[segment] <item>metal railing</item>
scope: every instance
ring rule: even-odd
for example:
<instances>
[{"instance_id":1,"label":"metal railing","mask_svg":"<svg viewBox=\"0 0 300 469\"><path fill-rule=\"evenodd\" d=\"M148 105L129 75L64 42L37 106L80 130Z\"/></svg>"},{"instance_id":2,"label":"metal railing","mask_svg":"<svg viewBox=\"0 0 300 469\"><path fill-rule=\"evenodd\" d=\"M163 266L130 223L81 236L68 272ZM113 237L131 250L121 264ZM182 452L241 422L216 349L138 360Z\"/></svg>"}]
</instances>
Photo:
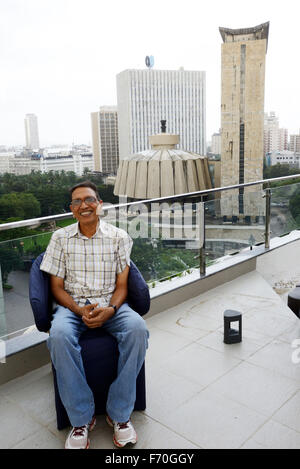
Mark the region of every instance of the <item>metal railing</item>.
<instances>
[{"instance_id":1,"label":"metal railing","mask_svg":"<svg viewBox=\"0 0 300 469\"><path fill-rule=\"evenodd\" d=\"M199 224L199 253L200 275L203 276L206 272L205 234L205 203L204 198L212 194L217 194L222 192L245 188L253 186L264 185L265 189L265 249L269 249L270 245L270 227L271 205L271 191L270 184L276 182L284 182L300 178L300 174L261 180L247 183L228 186L181 194L157 198L141 200L137 201L105 206L102 208L106 212L113 210L128 209L132 207L137 207L141 205L150 205L165 202L184 201L188 199L198 199L198 205L197 207ZM0 224L0 232L3 231L22 227L26 227L56 221L72 218L72 212L62 214L25 220Z\"/></svg>"}]
</instances>

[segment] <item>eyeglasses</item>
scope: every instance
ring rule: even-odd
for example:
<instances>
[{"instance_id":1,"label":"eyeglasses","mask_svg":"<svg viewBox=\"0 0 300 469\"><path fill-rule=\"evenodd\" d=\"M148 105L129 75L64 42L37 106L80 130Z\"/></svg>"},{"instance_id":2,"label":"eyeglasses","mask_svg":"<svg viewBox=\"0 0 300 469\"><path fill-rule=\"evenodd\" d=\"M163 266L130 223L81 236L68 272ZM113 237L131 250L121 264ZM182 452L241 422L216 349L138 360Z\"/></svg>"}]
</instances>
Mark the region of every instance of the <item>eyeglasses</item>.
<instances>
[{"instance_id":1,"label":"eyeglasses","mask_svg":"<svg viewBox=\"0 0 300 469\"><path fill-rule=\"evenodd\" d=\"M82 200L83 199L75 199L71 201L71 205L75 207L79 207L83 202L87 205L90 205L97 202L97 199L95 197L89 196L91 197L86 197L86 198Z\"/></svg>"}]
</instances>

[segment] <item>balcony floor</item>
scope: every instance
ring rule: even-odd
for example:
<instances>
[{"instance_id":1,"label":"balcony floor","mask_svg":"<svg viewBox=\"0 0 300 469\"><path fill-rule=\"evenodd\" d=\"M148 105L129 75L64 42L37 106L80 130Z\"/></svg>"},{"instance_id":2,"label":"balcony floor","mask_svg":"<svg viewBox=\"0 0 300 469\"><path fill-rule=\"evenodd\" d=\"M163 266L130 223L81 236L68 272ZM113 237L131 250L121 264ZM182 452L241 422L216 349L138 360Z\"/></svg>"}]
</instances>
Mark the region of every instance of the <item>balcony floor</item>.
<instances>
[{"instance_id":1,"label":"balcony floor","mask_svg":"<svg viewBox=\"0 0 300 469\"><path fill-rule=\"evenodd\" d=\"M256 270L177 306L147 319L150 335L150 343L146 361L147 394L147 409L143 412L134 412L132 418L139 437L136 449L197 448L300 448L300 365L292 363L292 355L295 350L291 345L293 340L300 337L300 323L268 283ZM67 430L57 431L55 418L53 386L50 364L0 386L0 448L63 448ZM224 345L223 340L223 313L225 309L235 309L243 312L243 342L235 345ZM96 429L91 433L91 448L113 448L111 429L106 424L103 416L98 416Z\"/></svg>"}]
</instances>

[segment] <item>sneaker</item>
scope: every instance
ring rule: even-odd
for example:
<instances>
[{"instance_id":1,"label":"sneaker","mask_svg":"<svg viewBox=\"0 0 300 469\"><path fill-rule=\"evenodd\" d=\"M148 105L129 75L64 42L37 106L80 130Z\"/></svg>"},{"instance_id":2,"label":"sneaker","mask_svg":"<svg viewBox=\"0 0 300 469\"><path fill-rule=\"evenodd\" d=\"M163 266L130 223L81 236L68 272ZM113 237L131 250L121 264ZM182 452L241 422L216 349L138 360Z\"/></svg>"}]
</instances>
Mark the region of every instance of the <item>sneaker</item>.
<instances>
[{"instance_id":1,"label":"sneaker","mask_svg":"<svg viewBox=\"0 0 300 469\"><path fill-rule=\"evenodd\" d=\"M137 441L137 435L132 424L130 420L124 423L114 422L107 414L106 421L111 428L112 426L114 430L113 441L117 447L121 448L130 443L134 445Z\"/></svg>"},{"instance_id":2,"label":"sneaker","mask_svg":"<svg viewBox=\"0 0 300 469\"><path fill-rule=\"evenodd\" d=\"M89 424L83 426L77 427L73 427L67 438L65 445L65 449L88 449L90 444L90 440L88 438L88 433L93 430L96 424L96 420L95 416L94 416Z\"/></svg>"}]
</instances>

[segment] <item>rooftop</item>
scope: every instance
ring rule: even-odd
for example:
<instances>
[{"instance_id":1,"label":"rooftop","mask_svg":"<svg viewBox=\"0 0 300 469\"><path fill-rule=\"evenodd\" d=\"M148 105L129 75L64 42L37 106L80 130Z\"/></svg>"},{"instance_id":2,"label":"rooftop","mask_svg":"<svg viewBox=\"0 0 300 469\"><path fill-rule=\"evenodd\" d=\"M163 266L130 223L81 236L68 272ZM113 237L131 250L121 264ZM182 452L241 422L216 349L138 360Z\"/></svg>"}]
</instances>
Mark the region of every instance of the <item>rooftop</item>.
<instances>
[{"instance_id":1,"label":"rooftop","mask_svg":"<svg viewBox=\"0 0 300 469\"><path fill-rule=\"evenodd\" d=\"M267 22L254 27L235 29L231 29L224 27L220 27L219 30L224 43L229 42L228 39L229 37L230 41L234 41L234 36L239 36L236 41L244 41L246 36L248 40L259 40L266 39L268 46L269 27L270 23Z\"/></svg>"},{"instance_id":2,"label":"rooftop","mask_svg":"<svg viewBox=\"0 0 300 469\"><path fill-rule=\"evenodd\" d=\"M261 181L244 184L242 188L257 184L259 190L251 194L251 208L244 203L248 216L238 216L237 195L217 197L219 192L241 188L236 186L143 201L145 207L154 207L150 214L142 209L138 215L127 209L137 207L140 202L107 207L104 216L106 221L117 222L135 238L133 258L150 284L151 309L145 317L150 333L150 342L146 360L147 405L145 412L134 412L132 418L139 436L136 449L257 448L300 448L299 404L300 390L299 348L300 342L299 320L287 306L287 295L299 281L300 222L290 202L298 203L298 183L269 188L268 183L293 180L295 175L264 181L265 190L260 189ZM63 448L67 430L57 431L52 376L46 342L47 334L36 331L28 299L28 273L32 260L47 246L51 233L42 231L37 235L1 242L1 269L4 289L0 291L0 345L0 448ZM234 345L224 344L223 317L226 308L242 312L242 342ZM105 425L104 416L99 416L97 426L91 437L91 448L113 448L111 430ZM43 223L68 221L70 213L0 225L0 231ZM214 200L198 201L203 194L217 193ZM180 203L175 210L174 200L184 200L188 197L193 204ZM134 232L133 227L142 226L148 229ZM8 257L13 264L5 265ZM228 202L224 211L223 202Z\"/></svg>"},{"instance_id":3,"label":"rooftop","mask_svg":"<svg viewBox=\"0 0 300 469\"><path fill-rule=\"evenodd\" d=\"M234 256L235 265L228 266L225 259L222 279L217 281L217 275L208 269L212 283L210 287L200 288L208 278L183 284L179 290L180 301L166 308L163 294L159 297L160 313L145 316L150 333L150 343L146 361L147 407L144 412L134 412L132 418L139 437L136 449L259 448L300 448L299 402L300 398L300 367L292 359L297 349L292 347L293 340L300 337L299 320L286 305L286 294L300 278L300 268L294 260L299 257L300 243L300 232L296 231L286 237L272 240L270 249L258 256L247 257L246 251ZM58 431L56 427L53 386L50 363L0 386L0 448L62 448L68 430ZM226 345L223 341L223 314L225 309L235 309L243 313L243 339L240 344ZM103 416L99 416L96 427L91 436L91 448L113 448L111 430L106 424Z\"/></svg>"}]
</instances>

